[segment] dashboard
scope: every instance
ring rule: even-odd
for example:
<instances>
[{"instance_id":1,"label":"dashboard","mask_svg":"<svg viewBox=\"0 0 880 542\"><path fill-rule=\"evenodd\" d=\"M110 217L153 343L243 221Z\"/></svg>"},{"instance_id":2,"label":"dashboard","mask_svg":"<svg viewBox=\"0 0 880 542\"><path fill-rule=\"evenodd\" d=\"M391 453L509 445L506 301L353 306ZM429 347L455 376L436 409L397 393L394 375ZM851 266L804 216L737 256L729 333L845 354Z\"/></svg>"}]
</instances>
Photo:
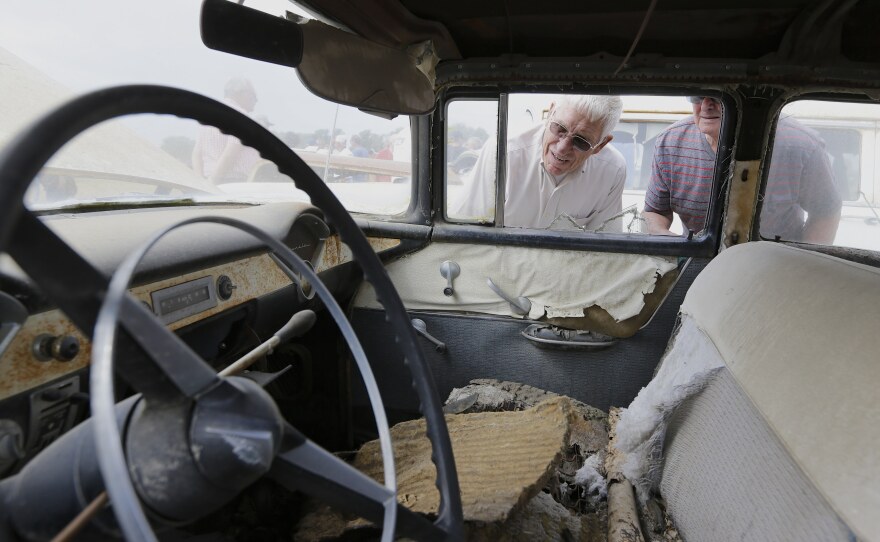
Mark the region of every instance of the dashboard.
<instances>
[{"instance_id":1,"label":"dashboard","mask_svg":"<svg viewBox=\"0 0 880 542\"><path fill-rule=\"evenodd\" d=\"M309 298L308 283L294 286L293 272L283 269L270 253L242 233L212 224L197 224L172 233L144 258L129 293L148 307L169 328L187 336L197 352L216 366L261 339L251 323L269 319L269 327L282 324L259 303L280 292L302 304ZM50 306L8 258L0 262L0 477L10 473L88 415L87 374L91 353L90 342L62 312ZM247 221L281 240L319 273L329 272L352 261L352 254L324 222L319 211L305 204L273 204L265 206L199 210L190 209L95 213L91 216L53 215L43 221L108 277L125 256L159 228L200 214L228 216ZM368 241L377 253L400 245L399 239L371 237ZM241 340L243 328L252 336Z\"/></svg>"}]
</instances>

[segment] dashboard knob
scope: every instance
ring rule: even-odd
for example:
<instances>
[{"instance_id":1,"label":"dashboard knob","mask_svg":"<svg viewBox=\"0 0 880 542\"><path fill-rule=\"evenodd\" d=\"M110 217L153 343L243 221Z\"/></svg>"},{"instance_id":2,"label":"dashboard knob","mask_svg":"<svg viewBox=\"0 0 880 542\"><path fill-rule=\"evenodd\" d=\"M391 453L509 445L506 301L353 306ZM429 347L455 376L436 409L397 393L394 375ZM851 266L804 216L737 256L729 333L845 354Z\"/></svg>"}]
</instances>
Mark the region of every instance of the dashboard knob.
<instances>
[{"instance_id":1,"label":"dashboard knob","mask_svg":"<svg viewBox=\"0 0 880 542\"><path fill-rule=\"evenodd\" d=\"M76 337L69 335L58 337L47 334L40 334L34 341L33 348L33 352L36 358L40 361L49 361L54 360L64 362L74 359L80 350L80 344Z\"/></svg>"},{"instance_id":2,"label":"dashboard knob","mask_svg":"<svg viewBox=\"0 0 880 542\"><path fill-rule=\"evenodd\" d=\"M237 287L228 276L223 275L218 278L217 284L217 292L219 297L223 300L228 300L232 296L233 292Z\"/></svg>"},{"instance_id":3,"label":"dashboard knob","mask_svg":"<svg viewBox=\"0 0 880 542\"><path fill-rule=\"evenodd\" d=\"M59 338L54 341L51 349L53 358L59 361L69 361L75 358L80 350L80 345L78 339L72 336L67 335Z\"/></svg>"}]
</instances>

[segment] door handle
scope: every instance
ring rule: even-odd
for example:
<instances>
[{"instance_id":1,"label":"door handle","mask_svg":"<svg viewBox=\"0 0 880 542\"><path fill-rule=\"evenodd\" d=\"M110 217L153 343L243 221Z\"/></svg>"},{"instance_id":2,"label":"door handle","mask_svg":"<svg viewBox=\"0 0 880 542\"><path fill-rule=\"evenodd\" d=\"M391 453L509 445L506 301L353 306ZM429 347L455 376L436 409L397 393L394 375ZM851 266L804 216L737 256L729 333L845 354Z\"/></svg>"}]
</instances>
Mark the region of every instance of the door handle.
<instances>
[{"instance_id":1,"label":"door handle","mask_svg":"<svg viewBox=\"0 0 880 542\"><path fill-rule=\"evenodd\" d=\"M487 283L490 289L510 304L511 311L519 315L528 315L531 309L531 303L529 299L523 296L520 296L514 299L514 298L508 295L503 291L493 282L491 278L487 278Z\"/></svg>"},{"instance_id":2,"label":"door handle","mask_svg":"<svg viewBox=\"0 0 880 542\"><path fill-rule=\"evenodd\" d=\"M614 345L619 339L595 332L560 328L549 324L533 324L526 327L520 334L540 348L568 350L600 350Z\"/></svg>"}]
</instances>

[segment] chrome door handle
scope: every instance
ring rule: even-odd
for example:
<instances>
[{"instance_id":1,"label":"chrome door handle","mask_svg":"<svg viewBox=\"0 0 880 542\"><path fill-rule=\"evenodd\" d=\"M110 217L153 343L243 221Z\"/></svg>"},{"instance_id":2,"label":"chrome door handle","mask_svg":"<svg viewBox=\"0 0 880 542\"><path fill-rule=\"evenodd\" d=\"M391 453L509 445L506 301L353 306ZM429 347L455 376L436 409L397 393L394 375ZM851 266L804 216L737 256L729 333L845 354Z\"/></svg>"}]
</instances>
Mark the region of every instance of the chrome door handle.
<instances>
[{"instance_id":1,"label":"chrome door handle","mask_svg":"<svg viewBox=\"0 0 880 542\"><path fill-rule=\"evenodd\" d=\"M531 303L529 299L523 296L520 296L515 299L505 293L493 282L491 278L487 278L487 283L490 289L491 289L499 296L510 304L511 311L519 315L528 315L531 309Z\"/></svg>"},{"instance_id":2,"label":"chrome door handle","mask_svg":"<svg viewBox=\"0 0 880 542\"><path fill-rule=\"evenodd\" d=\"M435 345L435 351L442 353L446 351L446 344L440 341L428 333L426 324L423 319L414 318L410 321L417 332Z\"/></svg>"}]
</instances>

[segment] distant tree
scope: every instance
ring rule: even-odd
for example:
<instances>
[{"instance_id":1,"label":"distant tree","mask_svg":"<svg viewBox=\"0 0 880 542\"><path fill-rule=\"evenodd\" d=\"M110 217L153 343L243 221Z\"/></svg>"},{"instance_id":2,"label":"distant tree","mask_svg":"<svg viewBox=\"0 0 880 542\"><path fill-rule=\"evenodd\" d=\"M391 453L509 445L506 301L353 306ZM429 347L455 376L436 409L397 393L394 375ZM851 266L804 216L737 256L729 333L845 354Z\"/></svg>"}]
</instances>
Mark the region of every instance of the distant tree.
<instances>
[{"instance_id":1,"label":"distant tree","mask_svg":"<svg viewBox=\"0 0 880 542\"><path fill-rule=\"evenodd\" d=\"M299 134L291 131L281 132L277 134L279 138L290 148L298 148L302 140Z\"/></svg>"},{"instance_id":2,"label":"distant tree","mask_svg":"<svg viewBox=\"0 0 880 542\"><path fill-rule=\"evenodd\" d=\"M161 144L160 148L189 167L192 167L191 162L192 152L195 145L195 140L191 138L183 136L171 136L164 139Z\"/></svg>"}]
</instances>

